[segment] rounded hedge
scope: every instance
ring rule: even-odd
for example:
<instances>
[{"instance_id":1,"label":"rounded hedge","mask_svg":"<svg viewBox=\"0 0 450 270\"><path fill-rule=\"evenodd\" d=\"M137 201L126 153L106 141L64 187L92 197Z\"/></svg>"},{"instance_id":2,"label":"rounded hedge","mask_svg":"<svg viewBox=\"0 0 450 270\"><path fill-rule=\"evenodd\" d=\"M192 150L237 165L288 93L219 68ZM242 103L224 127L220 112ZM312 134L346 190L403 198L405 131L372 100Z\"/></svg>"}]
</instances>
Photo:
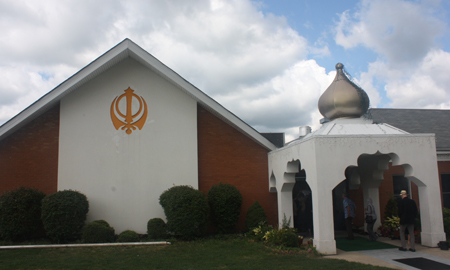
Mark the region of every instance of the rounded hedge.
<instances>
[{"instance_id":1,"label":"rounded hedge","mask_svg":"<svg viewBox=\"0 0 450 270\"><path fill-rule=\"evenodd\" d=\"M2 238L9 240L24 240L29 239L42 227L41 216L41 200L46 196L45 193L33 188L21 187L17 189L3 193L0 197L0 234Z\"/></svg>"},{"instance_id":2,"label":"rounded hedge","mask_svg":"<svg viewBox=\"0 0 450 270\"><path fill-rule=\"evenodd\" d=\"M220 183L211 187L207 194L208 202L210 208L211 220L217 227L219 233L230 233L234 232L239 219L241 210L242 202L242 196L238 189L234 186L229 184L224 184Z\"/></svg>"},{"instance_id":3,"label":"rounded hedge","mask_svg":"<svg viewBox=\"0 0 450 270\"><path fill-rule=\"evenodd\" d=\"M203 235L208 225L209 215L209 207L204 193L189 186L175 186L162 193L159 199L161 205L164 209L167 221L168 230L186 239L191 239Z\"/></svg>"},{"instance_id":4,"label":"rounded hedge","mask_svg":"<svg viewBox=\"0 0 450 270\"><path fill-rule=\"evenodd\" d=\"M82 242L87 243L110 243L115 241L115 231L106 221L102 220L97 220L87 224L84 228L82 234Z\"/></svg>"},{"instance_id":5,"label":"rounded hedge","mask_svg":"<svg viewBox=\"0 0 450 270\"><path fill-rule=\"evenodd\" d=\"M285 229L281 235L280 239L281 243L284 247L298 247L299 245L299 237L297 233L294 230L290 229Z\"/></svg>"},{"instance_id":6,"label":"rounded hedge","mask_svg":"<svg viewBox=\"0 0 450 270\"><path fill-rule=\"evenodd\" d=\"M42 201L42 220L48 237L58 243L62 243L78 239L80 238L86 219L89 208L89 204L85 195L79 192L71 190L64 190L46 196Z\"/></svg>"},{"instance_id":7,"label":"rounded hedge","mask_svg":"<svg viewBox=\"0 0 450 270\"><path fill-rule=\"evenodd\" d=\"M153 218L148 221L147 226L147 230L148 238L151 239L162 239L166 237L167 235L167 226L165 222L160 218Z\"/></svg>"},{"instance_id":8,"label":"rounded hedge","mask_svg":"<svg viewBox=\"0 0 450 270\"><path fill-rule=\"evenodd\" d=\"M296 231L296 229L292 228L288 228L286 229L273 229L266 232L263 238L268 244L273 245L288 247L298 247L299 245L299 237Z\"/></svg>"},{"instance_id":9,"label":"rounded hedge","mask_svg":"<svg viewBox=\"0 0 450 270\"><path fill-rule=\"evenodd\" d=\"M257 227L261 224L263 224L267 223L267 216L264 210L257 200L248 210L247 212L245 224L246 226L246 231L248 231L252 229L253 228Z\"/></svg>"},{"instance_id":10,"label":"rounded hedge","mask_svg":"<svg viewBox=\"0 0 450 270\"><path fill-rule=\"evenodd\" d=\"M134 231L130 230L126 230L119 234L118 239L117 237L117 242L139 242L140 240L139 234Z\"/></svg>"}]
</instances>

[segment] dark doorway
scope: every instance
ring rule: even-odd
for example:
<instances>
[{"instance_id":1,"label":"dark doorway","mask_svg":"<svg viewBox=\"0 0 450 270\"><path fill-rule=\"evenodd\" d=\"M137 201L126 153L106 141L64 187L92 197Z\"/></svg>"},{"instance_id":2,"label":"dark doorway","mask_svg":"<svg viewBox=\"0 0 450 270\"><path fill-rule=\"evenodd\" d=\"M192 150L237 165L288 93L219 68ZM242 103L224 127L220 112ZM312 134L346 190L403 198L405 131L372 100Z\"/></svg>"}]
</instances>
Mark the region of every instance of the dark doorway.
<instances>
[{"instance_id":1,"label":"dark doorway","mask_svg":"<svg viewBox=\"0 0 450 270\"><path fill-rule=\"evenodd\" d=\"M450 208L450 174L448 173L442 173L441 176L442 194L443 206L447 208Z\"/></svg>"},{"instance_id":2,"label":"dark doorway","mask_svg":"<svg viewBox=\"0 0 450 270\"><path fill-rule=\"evenodd\" d=\"M304 170L300 170L300 172L296 174L295 178L296 182L294 186L292 195L293 197L294 226L298 231L300 233L313 236L313 215L312 210L313 210L311 189L306 181L306 175Z\"/></svg>"},{"instance_id":3,"label":"dark doorway","mask_svg":"<svg viewBox=\"0 0 450 270\"><path fill-rule=\"evenodd\" d=\"M345 222L345 218L344 211L342 194L348 192L348 180L346 179L343 181L333 189L333 210L334 226L335 230L344 230L346 229Z\"/></svg>"}]
</instances>

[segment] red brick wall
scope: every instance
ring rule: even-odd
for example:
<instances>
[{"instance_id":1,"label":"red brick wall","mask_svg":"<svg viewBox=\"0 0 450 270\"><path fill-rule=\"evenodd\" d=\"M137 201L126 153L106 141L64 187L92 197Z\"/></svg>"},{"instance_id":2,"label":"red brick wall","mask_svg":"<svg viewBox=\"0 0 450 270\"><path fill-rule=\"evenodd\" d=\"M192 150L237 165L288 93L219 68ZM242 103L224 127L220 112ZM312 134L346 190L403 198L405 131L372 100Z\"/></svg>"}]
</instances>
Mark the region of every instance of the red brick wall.
<instances>
[{"instance_id":1,"label":"red brick wall","mask_svg":"<svg viewBox=\"0 0 450 270\"><path fill-rule=\"evenodd\" d=\"M356 206L356 210L355 211L356 215L354 219L353 220L354 225L358 227L362 227L364 224L364 205L363 190L361 186L360 187L360 188L356 190L349 190L348 195L350 199L354 202Z\"/></svg>"},{"instance_id":2,"label":"red brick wall","mask_svg":"<svg viewBox=\"0 0 450 270\"><path fill-rule=\"evenodd\" d=\"M243 230L245 226L245 217L248 209L256 200L260 203L268 216L269 223L274 225L277 224L277 195L273 193L269 193L268 160L268 150L261 146L226 123L202 107L198 105L198 155L199 177L199 189L206 194L212 186L220 182L234 185L241 193L243 197L243 204L240 219L238 225L238 230Z\"/></svg>"},{"instance_id":3,"label":"red brick wall","mask_svg":"<svg viewBox=\"0 0 450 270\"><path fill-rule=\"evenodd\" d=\"M0 170L3 174L0 178L0 194L7 191L23 186L36 188L48 194L52 193L57 191L58 148L59 132L59 104L58 104L43 114L1 141L0 142Z\"/></svg>"}]
</instances>

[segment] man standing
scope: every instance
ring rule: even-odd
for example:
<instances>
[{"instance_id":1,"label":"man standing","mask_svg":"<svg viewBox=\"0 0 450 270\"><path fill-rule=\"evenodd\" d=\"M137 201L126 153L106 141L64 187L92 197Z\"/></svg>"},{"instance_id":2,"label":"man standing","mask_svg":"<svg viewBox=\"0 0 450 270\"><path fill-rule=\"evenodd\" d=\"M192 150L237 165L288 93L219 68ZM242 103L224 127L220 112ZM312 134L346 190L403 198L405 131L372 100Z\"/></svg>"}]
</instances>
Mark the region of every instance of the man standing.
<instances>
[{"instance_id":1,"label":"man standing","mask_svg":"<svg viewBox=\"0 0 450 270\"><path fill-rule=\"evenodd\" d=\"M409 251L415 252L415 244L414 227L415 219L418 213L417 205L416 205L415 201L410 199L406 191L402 190L400 194L401 200L399 204L399 208L398 211L400 219L400 235L402 247L398 249L402 251L407 251L406 245L407 241L405 238L405 229L408 229L408 232L411 238L410 248Z\"/></svg>"},{"instance_id":2,"label":"man standing","mask_svg":"<svg viewBox=\"0 0 450 270\"><path fill-rule=\"evenodd\" d=\"M350 240L354 240L354 238L352 228L352 221L355 216L355 205L353 201L349 199L346 193L344 193L343 195L342 193L343 200L343 204L345 217L346 227L348 235L347 239Z\"/></svg>"}]
</instances>

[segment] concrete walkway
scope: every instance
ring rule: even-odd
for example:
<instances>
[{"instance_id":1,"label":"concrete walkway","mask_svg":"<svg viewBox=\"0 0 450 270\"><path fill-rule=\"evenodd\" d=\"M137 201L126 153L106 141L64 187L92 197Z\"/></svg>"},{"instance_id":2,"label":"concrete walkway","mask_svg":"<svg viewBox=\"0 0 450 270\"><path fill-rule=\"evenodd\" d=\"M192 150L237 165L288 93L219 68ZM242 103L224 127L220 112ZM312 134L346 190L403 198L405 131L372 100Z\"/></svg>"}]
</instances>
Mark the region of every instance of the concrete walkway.
<instances>
[{"instance_id":1,"label":"concrete walkway","mask_svg":"<svg viewBox=\"0 0 450 270\"><path fill-rule=\"evenodd\" d=\"M449 265L450 270L450 250L442 250L439 248L431 248L416 244L416 252L405 251L401 251L397 248L393 249L386 249L370 250L346 252L338 249L338 254L334 255L324 256L325 259L340 259L355 262L360 262L360 263L397 269L417 270L418 269L402 263L395 261L396 259L415 258L424 258ZM387 237L379 237L377 241L386 243L400 247L401 245L400 240L392 240ZM369 237L362 235L354 235L361 237Z\"/></svg>"}]
</instances>

